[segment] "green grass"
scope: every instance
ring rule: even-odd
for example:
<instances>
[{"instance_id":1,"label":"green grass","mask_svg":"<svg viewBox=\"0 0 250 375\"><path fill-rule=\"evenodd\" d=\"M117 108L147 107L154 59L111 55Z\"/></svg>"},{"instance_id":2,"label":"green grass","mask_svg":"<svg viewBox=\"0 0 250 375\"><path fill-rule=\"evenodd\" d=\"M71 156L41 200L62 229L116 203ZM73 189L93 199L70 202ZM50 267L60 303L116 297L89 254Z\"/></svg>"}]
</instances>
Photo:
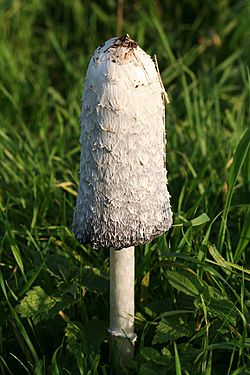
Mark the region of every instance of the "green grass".
<instances>
[{"instance_id":1,"label":"green grass","mask_svg":"<svg viewBox=\"0 0 250 375\"><path fill-rule=\"evenodd\" d=\"M129 374L236 375L250 374L250 109L249 37L250 7L247 1L164 1L124 1L122 33L128 33L150 54L156 54L164 83L172 102L167 108L167 167L174 214L174 225L167 235L136 250L136 329L138 337L132 369L123 372ZM79 118L83 79L91 54L98 45L115 34L120 25L116 18L116 4L114 0L102 1L3 0L0 4L0 311L0 373L4 375L15 374L55 375L60 374L110 374L106 328L108 324L108 278L109 264L108 251L95 251L78 243L70 230L79 177Z\"/></svg>"}]
</instances>

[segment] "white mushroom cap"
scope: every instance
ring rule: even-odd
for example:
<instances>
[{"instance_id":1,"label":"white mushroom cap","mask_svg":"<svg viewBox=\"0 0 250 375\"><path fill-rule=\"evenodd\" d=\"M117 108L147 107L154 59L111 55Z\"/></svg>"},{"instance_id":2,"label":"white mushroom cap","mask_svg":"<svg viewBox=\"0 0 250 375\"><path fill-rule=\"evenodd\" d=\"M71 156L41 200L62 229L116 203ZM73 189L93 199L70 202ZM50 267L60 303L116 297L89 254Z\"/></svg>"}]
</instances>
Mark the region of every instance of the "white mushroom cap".
<instances>
[{"instance_id":1,"label":"white mushroom cap","mask_svg":"<svg viewBox=\"0 0 250 375\"><path fill-rule=\"evenodd\" d=\"M133 40L127 36L119 38L113 38L97 48L89 64L84 86L84 92L82 102L81 125L81 137L80 184L74 216L73 230L80 243L91 243L94 248L111 247L117 249L146 243L168 230L172 222L172 216L169 193L167 189L167 173L165 163L166 154L165 145L165 121L164 90L154 62Z\"/></svg>"}]
</instances>

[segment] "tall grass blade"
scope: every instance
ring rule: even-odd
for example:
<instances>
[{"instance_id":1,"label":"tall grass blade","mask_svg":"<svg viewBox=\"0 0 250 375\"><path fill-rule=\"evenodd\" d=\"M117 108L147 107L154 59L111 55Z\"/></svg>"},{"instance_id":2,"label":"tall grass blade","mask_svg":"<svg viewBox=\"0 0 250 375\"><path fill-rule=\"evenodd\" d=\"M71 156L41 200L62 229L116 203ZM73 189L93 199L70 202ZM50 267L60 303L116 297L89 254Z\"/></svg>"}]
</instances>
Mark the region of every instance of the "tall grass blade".
<instances>
[{"instance_id":1,"label":"tall grass blade","mask_svg":"<svg viewBox=\"0 0 250 375\"><path fill-rule=\"evenodd\" d=\"M39 363L39 359L35 349L24 326L23 325L15 310L12 306L9 300L5 286L4 280L3 277L1 270L0 273L0 286L7 302L13 321L17 327L21 334L25 342L31 353L35 363Z\"/></svg>"},{"instance_id":2,"label":"tall grass blade","mask_svg":"<svg viewBox=\"0 0 250 375\"><path fill-rule=\"evenodd\" d=\"M176 342L174 342L174 346L175 360L175 370L176 375L182 375L181 366L180 360L177 347Z\"/></svg>"},{"instance_id":3,"label":"tall grass blade","mask_svg":"<svg viewBox=\"0 0 250 375\"><path fill-rule=\"evenodd\" d=\"M250 145L250 129L248 129L243 136L240 141L237 147L235 152L233 164L231 168L228 180L228 190L224 209L221 223L219 231L217 248L221 253L223 247L227 225L227 221L231 203L234 189L237 179L239 175L246 156L248 152Z\"/></svg>"},{"instance_id":4,"label":"tall grass blade","mask_svg":"<svg viewBox=\"0 0 250 375\"><path fill-rule=\"evenodd\" d=\"M240 260L246 249L250 241L250 206L246 211L245 218L239 241L237 245L237 247L234 254L234 262L236 263Z\"/></svg>"},{"instance_id":5,"label":"tall grass blade","mask_svg":"<svg viewBox=\"0 0 250 375\"><path fill-rule=\"evenodd\" d=\"M209 353L209 355L207 367L204 375L211 375L212 373L212 349Z\"/></svg>"},{"instance_id":6,"label":"tall grass blade","mask_svg":"<svg viewBox=\"0 0 250 375\"><path fill-rule=\"evenodd\" d=\"M52 358L52 371L53 375L60 375L60 371L57 363L57 356L58 352L62 349L62 345L60 345L55 351Z\"/></svg>"}]
</instances>

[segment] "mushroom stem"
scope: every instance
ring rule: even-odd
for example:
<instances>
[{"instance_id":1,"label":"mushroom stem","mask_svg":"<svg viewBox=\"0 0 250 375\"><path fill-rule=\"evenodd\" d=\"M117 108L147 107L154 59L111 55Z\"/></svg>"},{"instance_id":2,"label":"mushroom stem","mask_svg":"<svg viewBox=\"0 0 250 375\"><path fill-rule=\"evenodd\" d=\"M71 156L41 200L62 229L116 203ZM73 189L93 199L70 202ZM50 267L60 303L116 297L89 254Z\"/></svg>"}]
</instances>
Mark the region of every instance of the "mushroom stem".
<instances>
[{"instance_id":1,"label":"mushroom stem","mask_svg":"<svg viewBox=\"0 0 250 375\"><path fill-rule=\"evenodd\" d=\"M108 330L111 337L111 357L124 366L128 364L129 360L132 359L134 351L134 343L136 339L136 335L134 332L134 278L135 270L134 247L130 247L119 250L110 249L110 326Z\"/></svg>"}]
</instances>

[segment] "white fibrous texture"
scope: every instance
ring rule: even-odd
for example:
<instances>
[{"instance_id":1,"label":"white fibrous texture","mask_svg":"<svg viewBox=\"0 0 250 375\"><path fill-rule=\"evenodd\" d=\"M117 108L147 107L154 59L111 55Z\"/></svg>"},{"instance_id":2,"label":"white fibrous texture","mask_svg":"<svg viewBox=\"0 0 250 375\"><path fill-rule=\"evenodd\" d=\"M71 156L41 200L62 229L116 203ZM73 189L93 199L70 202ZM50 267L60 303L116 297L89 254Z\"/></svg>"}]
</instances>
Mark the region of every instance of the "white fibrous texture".
<instances>
[{"instance_id":1,"label":"white fibrous texture","mask_svg":"<svg viewBox=\"0 0 250 375\"><path fill-rule=\"evenodd\" d=\"M80 242L92 244L93 248L112 247L117 250L122 248L145 243L167 231L172 224L172 216L169 193L167 187L167 175L165 163L166 156L164 91L160 76L152 59L133 41L128 36L120 38L112 38L96 50L90 62L85 81L82 103L81 124L81 138L80 183L74 216L73 231Z\"/></svg>"}]
</instances>

